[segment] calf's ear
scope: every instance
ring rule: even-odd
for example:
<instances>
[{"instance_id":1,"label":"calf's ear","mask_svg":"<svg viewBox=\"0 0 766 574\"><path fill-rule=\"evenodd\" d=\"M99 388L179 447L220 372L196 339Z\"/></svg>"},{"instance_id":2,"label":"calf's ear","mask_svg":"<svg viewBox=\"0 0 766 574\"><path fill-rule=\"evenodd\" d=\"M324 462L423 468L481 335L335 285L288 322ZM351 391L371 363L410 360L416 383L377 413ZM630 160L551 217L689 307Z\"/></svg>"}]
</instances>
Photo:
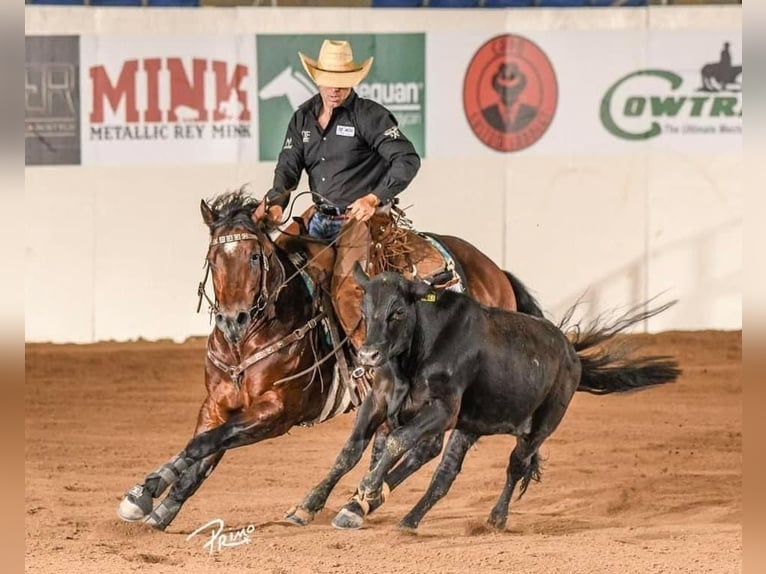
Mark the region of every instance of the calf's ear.
<instances>
[{"instance_id":1,"label":"calf's ear","mask_svg":"<svg viewBox=\"0 0 766 574\"><path fill-rule=\"evenodd\" d=\"M353 276L356 281L362 289L366 291L370 280L369 277L362 268L359 262L356 261L353 268Z\"/></svg>"},{"instance_id":2,"label":"calf's ear","mask_svg":"<svg viewBox=\"0 0 766 574\"><path fill-rule=\"evenodd\" d=\"M432 291L432 286L428 283L421 281L410 281L410 293L413 300L423 299L428 293Z\"/></svg>"}]
</instances>

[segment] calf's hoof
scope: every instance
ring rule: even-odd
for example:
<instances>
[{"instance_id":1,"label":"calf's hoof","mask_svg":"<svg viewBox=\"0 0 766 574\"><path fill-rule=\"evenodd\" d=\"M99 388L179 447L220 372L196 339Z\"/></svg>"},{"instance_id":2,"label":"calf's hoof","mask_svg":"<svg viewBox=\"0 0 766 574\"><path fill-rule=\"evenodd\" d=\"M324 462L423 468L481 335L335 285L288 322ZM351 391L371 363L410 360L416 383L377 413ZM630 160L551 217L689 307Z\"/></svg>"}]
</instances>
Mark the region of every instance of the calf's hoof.
<instances>
[{"instance_id":1,"label":"calf's hoof","mask_svg":"<svg viewBox=\"0 0 766 574\"><path fill-rule=\"evenodd\" d=\"M153 497L145 487L140 484L136 484L127 491L123 497L118 507L117 512L118 516L123 520L127 522L136 522L144 520L151 513L153 506Z\"/></svg>"},{"instance_id":2,"label":"calf's hoof","mask_svg":"<svg viewBox=\"0 0 766 574\"><path fill-rule=\"evenodd\" d=\"M498 531L502 531L506 529L507 516L502 516L494 514L496 513L491 513L487 521L488 524Z\"/></svg>"},{"instance_id":3,"label":"calf's hoof","mask_svg":"<svg viewBox=\"0 0 766 574\"><path fill-rule=\"evenodd\" d=\"M313 520L314 514L299 506L294 506L284 515L284 520L294 525L301 526L306 526Z\"/></svg>"},{"instance_id":4,"label":"calf's hoof","mask_svg":"<svg viewBox=\"0 0 766 574\"><path fill-rule=\"evenodd\" d=\"M397 527L401 530L410 532L414 532L418 529L419 521L409 516L406 516L398 523Z\"/></svg>"}]
</instances>

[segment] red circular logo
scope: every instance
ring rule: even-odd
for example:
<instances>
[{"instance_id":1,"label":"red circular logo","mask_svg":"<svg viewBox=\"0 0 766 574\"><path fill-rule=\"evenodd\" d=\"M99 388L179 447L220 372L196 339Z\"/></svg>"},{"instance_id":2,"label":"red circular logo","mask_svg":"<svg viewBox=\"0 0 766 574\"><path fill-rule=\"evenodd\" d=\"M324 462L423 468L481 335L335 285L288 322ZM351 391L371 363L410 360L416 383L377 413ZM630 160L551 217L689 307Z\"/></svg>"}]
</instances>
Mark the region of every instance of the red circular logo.
<instances>
[{"instance_id":1,"label":"red circular logo","mask_svg":"<svg viewBox=\"0 0 766 574\"><path fill-rule=\"evenodd\" d=\"M473 57L467 69L463 89L463 104L467 119L475 135L488 147L503 152L519 151L530 146L540 139L552 122L558 102L558 89L554 69L546 54L533 42L520 36L509 34L494 37L482 45Z\"/></svg>"}]
</instances>

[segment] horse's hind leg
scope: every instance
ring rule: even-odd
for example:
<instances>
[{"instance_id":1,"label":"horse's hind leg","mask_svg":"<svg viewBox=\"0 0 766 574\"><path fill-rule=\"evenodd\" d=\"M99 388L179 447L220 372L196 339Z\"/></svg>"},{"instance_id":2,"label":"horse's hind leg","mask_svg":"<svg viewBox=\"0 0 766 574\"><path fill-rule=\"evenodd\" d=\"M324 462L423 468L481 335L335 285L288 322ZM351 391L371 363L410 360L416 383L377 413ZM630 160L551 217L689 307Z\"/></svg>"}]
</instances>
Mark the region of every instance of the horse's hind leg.
<instances>
[{"instance_id":1,"label":"horse's hind leg","mask_svg":"<svg viewBox=\"0 0 766 574\"><path fill-rule=\"evenodd\" d=\"M478 440L480 436L457 429L452 432L442 459L433 476L426 493L400 522L398 527L413 529L417 528L424 515L434 506L436 502L446 495L454 480L461 470L463 461L469 449Z\"/></svg>"},{"instance_id":2,"label":"horse's hind leg","mask_svg":"<svg viewBox=\"0 0 766 574\"><path fill-rule=\"evenodd\" d=\"M335 527L341 529L353 529L361 527L366 516L376 510L385 502L388 492L392 491L425 464L437 456L441 452L444 439L444 433L421 441L412 449L406 453L400 462L385 476L383 489L380 496L365 499L364 504L360 499L361 495L359 491L346 503L336 515L332 522ZM379 457L371 465L370 470L377 464ZM384 447L386 438L384 434L381 442ZM375 437L377 443L379 437Z\"/></svg>"}]
</instances>

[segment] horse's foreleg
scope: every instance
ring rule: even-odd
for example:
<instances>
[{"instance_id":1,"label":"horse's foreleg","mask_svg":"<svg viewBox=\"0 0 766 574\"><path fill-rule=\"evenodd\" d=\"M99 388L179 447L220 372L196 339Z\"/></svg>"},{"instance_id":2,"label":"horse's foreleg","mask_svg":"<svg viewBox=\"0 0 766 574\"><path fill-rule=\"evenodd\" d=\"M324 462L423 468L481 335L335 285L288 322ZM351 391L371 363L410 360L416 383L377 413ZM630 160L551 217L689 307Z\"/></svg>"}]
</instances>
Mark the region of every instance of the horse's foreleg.
<instances>
[{"instance_id":1,"label":"horse's foreleg","mask_svg":"<svg viewBox=\"0 0 766 574\"><path fill-rule=\"evenodd\" d=\"M218 463L226 450L283 434L292 424L285 419L281 400L274 394L267 393L245 410L232 416L221 425L195 435L178 456L188 467L171 489L163 501L153 509L146 522L155 528L163 530L172 522L186 500L194 494Z\"/></svg>"},{"instance_id":2,"label":"horse's foreleg","mask_svg":"<svg viewBox=\"0 0 766 574\"><path fill-rule=\"evenodd\" d=\"M142 521L152 512L153 500L159 497L169 487L176 483L190 467L192 462L179 453L147 475L142 483L134 485L124 496L118 508L118 515L125 521ZM195 429L194 436L207 431L223 423L224 419L214 401L209 396L203 403L199 412Z\"/></svg>"},{"instance_id":3,"label":"horse's foreleg","mask_svg":"<svg viewBox=\"0 0 766 574\"><path fill-rule=\"evenodd\" d=\"M384 479L383 492L392 491L425 464L437 456L441 451L443 444L444 432L430 439L426 439L420 442L412 449L405 454L400 463L389 472ZM362 501L358 492L344 505L333 520L333 525L339 528L359 528L367 515L379 508L385 501L385 495ZM385 446L386 435L379 432L376 436L376 447L381 442L378 455L371 463L371 471L379 460Z\"/></svg>"},{"instance_id":4,"label":"horse's foreleg","mask_svg":"<svg viewBox=\"0 0 766 574\"><path fill-rule=\"evenodd\" d=\"M171 523L180 510L184 502L193 495L218 464L225 453L221 451L191 465L173 485L168 495L163 499L161 503L154 507L145 522L155 528L163 530Z\"/></svg>"},{"instance_id":5,"label":"horse's foreleg","mask_svg":"<svg viewBox=\"0 0 766 574\"><path fill-rule=\"evenodd\" d=\"M376 430L385 418L386 412L385 406L374 393L369 394L360 407L357 414L352 432L325 478L310 491L299 505L289 510L284 519L297 525L305 525L309 523L317 512L323 508L330 493L340 479L346 474L358 463Z\"/></svg>"},{"instance_id":6,"label":"horse's foreleg","mask_svg":"<svg viewBox=\"0 0 766 574\"><path fill-rule=\"evenodd\" d=\"M208 431L199 434L192 438L180 455L191 462L197 461L217 452L246 445L283 434L291 427L294 421L288 421L285 417L284 406L279 396L273 392L268 392L263 395L246 409L229 417L225 423Z\"/></svg>"},{"instance_id":7,"label":"horse's foreleg","mask_svg":"<svg viewBox=\"0 0 766 574\"><path fill-rule=\"evenodd\" d=\"M479 439L478 435L456 429L452 433L441 461L432 478L427 491L409 513L400 521L399 526L403 528L415 529L424 516L440 498L446 495L454 480L461 470L463 461L469 449Z\"/></svg>"}]
</instances>

